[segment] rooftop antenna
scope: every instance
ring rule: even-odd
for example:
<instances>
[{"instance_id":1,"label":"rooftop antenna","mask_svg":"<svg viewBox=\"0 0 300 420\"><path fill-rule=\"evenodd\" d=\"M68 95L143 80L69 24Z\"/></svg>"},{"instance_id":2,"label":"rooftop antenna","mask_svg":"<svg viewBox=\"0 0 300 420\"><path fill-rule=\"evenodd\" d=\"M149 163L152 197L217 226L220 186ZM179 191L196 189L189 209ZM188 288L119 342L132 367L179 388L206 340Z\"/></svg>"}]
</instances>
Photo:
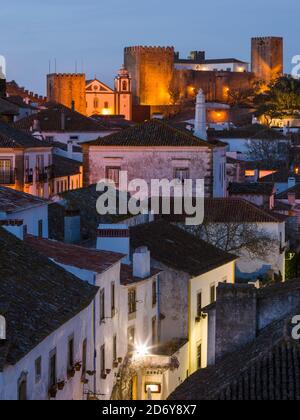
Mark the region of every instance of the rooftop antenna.
<instances>
[{"instance_id":1,"label":"rooftop antenna","mask_svg":"<svg viewBox=\"0 0 300 420\"><path fill-rule=\"evenodd\" d=\"M49 59L49 74L51 74L51 59Z\"/></svg>"},{"instance_id":2,"label":"rooftop antenna","mask_svg":"<svg viewBox=\"0 0 300 420\"><path fill-rule=\"evenodd\" d=\"M78 71L77 66L77 60L75 60L75 73L77 74Z\"/></svg>"},{"instance_id":3,"label":"rooftop antenna","mask_svg":"<svg viewBox=\"0 0 300 420\"><path fill-rule=\"evenodd\" d=\"M57 72L57 61L55 57L55 75Z\"/></svg>"}]
</instances>

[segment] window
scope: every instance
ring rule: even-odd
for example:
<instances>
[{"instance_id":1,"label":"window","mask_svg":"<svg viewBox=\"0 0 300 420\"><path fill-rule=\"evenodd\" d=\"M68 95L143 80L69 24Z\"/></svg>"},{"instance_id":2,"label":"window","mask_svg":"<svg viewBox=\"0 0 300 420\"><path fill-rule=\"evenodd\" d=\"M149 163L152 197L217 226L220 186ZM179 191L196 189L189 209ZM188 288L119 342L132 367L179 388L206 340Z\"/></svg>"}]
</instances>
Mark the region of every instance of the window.
<instances>
[{"instance_id":1,"label":"window","mask_svg":"<svg viewBox=\"0 0 300 420\"><path fill-rule=\"evenodd\" d=\"M106 102L104 102L104 108L107 109L109 108L109 104L106 100Z\"/></svg>"},{"instance_id":2,"label":"window","mask_svg":"<svg viewBox=\"0 0 300 420\"><path fill-rule=\"evenodd\" d=\"M100 292L100 323L103 323L105 320L105 291L103 288Z\"/></svg>"},{"instance_id":3,"label":"window","mask_svg":"<svg viewBox=\"0 0 300 420\"><path fill-rule=\"evenodd\" d=\"M152 304L154 307L157 303L157 282L155 281L153 281L152 286Z\"/></svg>"},{"instance_id":4,"label":"window","mask_svg":"<svg viewBox=\"0 0 300 420\"><path fill-rule=\"evenodd\" d=\"M99 102L98 98L95 98L94 101L94 108L98 108L99 106Z\"/></svg>"},{"instance_id":5,"label":"window","mask_svg":"<svg viewBox=\"0 0 300 420\"><path fill-rule=\"evenodd\" d=\"M152 319L152 343L153 345L157 344L157 319L158 318L154 317Z\"/></svg>"},{"instance_id":6,"label":"window","mask_svg":"<svg viewBox=\"0 0 300 420\"><path fill-rule=\"evenodd\" d=\"M128 352L130 353L134 351L135 345L135 329L134 327L130 327L128 330Z\"/></svg>"},{"instance_id":7,"label":"window","mask_svg":"<svg viewBox=\"0 0 300 420\"><path fill-rule=\"evenodd\" d=\"M27 374L23 373L22 374L19 379L18 384L18 400L21 401L26 401L27 399Z\"/></svg>"},{"instance_id":8,"label":"window","mask_svg":"<svg viewBox=\"0 0 300 420\"><path fill-rule=\"evenodd\" d=\"M114 362L117 361L117 337L118 336L114 335L113 340L113 360Z\"/></svg>"},{"instance_id":9,"label":"window","mask_svg":"<svg viewBox=\"0 0 300 420\"><path fill-rule=\"evenodd\" d=\"M46 142L53 143L54 141L54 137L52 136L46 136L45 138Z\"/></svg>"},{"instance_id":10,"label":"window","mask_svg":"<svg viewBox=\"0 0 300 420\"><path fill-rule=\"evenodd\" d=\"M202 294L200 291L197 295L197 317L201 317L202 311Z\"/></svg>"},{"instance_id":11,"label":"window","mask_svg":"<svg viewBox=\"0 0 300 420\"><path fill-rule=\"evenodd\" d=\"M68 344L68 355L67 366L68 370L71 370L74 366L74 337L73 335L69 337Z\"/></svg>"},{"instance_id":12,"label":"window","mask_svg":"<svg viewBox=\"0 0 300 420\"><path fill-rule=\"evenodd\" d=\"M184 180L191 178L190 177L190 173L189 169L175 169L175 179L177 179L181 181L183 184Z\"/></svg>"},{"instance_id":13,"label":"window","mask_svg":"<svg viewBox=\"0 0 300 420\"><path fill-rule=\"evenodd\" d=\"M0 315L0 340L6 340L6 320L4 316Z\"/></svg>"},{"instance_id":14,"label":"window","mask_svg":"<svg viewBox=\"0 0 300 420\"><path fill-rule=\"evenodd\" d=\"M127 91L127 81L123 81L122 84L122 89L123 91Z\"/></svg>"},{"instance_id":15,"label":"window","mask_svg":"<svg viewBox=\"0 0 300 420\"><path fill-rule=\"evenodd\" d=\"M9 159L0 159L0 184L10 184L14 183L13 175L12 170L12 161Z\"/></svg>"},{"instance_id":16,"label":"window","mask_svg":"<svg viewBox=\"0 0 300 420\"><path fill-rule=\"evenodd\" d=\"M115 283L113 283L115 282L111 283L111 316L114 317L115 313Z\"/></svg>"},{"instance_id":17,"label":"window","mask_svg":"<svg viewBox=\"0 0 300 420\"><path fill-rule=\"evenodd\" d=\"M82 378L85 378L86 374L87 366L87 340L86 338L83 342L82 349Z\"/></svg>"},{"instance_id":18,"label":"window","mask_svg":"<svg viewBox=\"0 0 300 420\"><path fill-rule=\"evenodd\" d=\"M105 357L105 345L103 345L101 346L100 355L100 367L101 377L104 378L106 371L105 373L106 368L105 366L106 362Z\"/></svg>"},{"instance_id":19,"label":"window","mask_svg":"<svg viewBox=\"0 0 300 420\"><path fill-rule=\"evenodd\" d=\"M35 362L35 382L37 383L41 380L42 372L42 359L40 356Z\"/></svg>"},{"instance_id":20,"label":"window","mask_svg":"<svg viewBox=\"0 0 300 420\"><path fill-rule=\"evenodd\" d=\"M38 223L38 237L42 238L43 236L43 220L39 220Z\"/></svg>"},{"instance_id":21,"label":"window","mask_svg":"<svg viewBox=\"0 0 300 420\"><path fill-rule=\"evenodd\" d=\"M248 177L254 177L255 175L255 170L246 170L245 172L245 176Z\"/></svg>"},{"instance_id":22,"label":"window","mask_svg":"<svg viewBox=\"0 0 300 420\"><path fill-rule=\"evenodd\" d=\"M202 345L201 343L197 345L197 368L198 370L202 368Z\"/></svg>"},{"instance_id":23,"label":"window","mask_svg":"<svg viewBox=\"0 0 300 420\"><path fill-rule=\"evenodd\" d=\"M121 169L120 167L107 167L106 170L106 179L109 180L113 181L118 188L119 185L119 177Z\"/></svg>"},{"instance_id":24,"label":"window","mask_svg":"<svg viewBox=\"0 0 300 420\"><path fill-rule=\"evenodd\" d=\"M73 141L78 141L79 140L79 136L70 136L69 139Z\"/></svg>"},{"instance_id":25,"label":"window","mask_svg":"<svg viewBox=\"0 0 300 420\"><path fill-rule=\"evenodd\" d=\"M212 285L210 288L210 303L214 303L216 299L216 289L215 285Z\"/></svg>"},{"instance_id":26,"label":"window","mask_svg":"<svg viewBox=\"0 0 300 420\"><path fill-rule=\"evenodd\" d=\"M136 289L130 289L128 292L128 315L136 313Z\"/></svg>"},{"instance_id":27,"label":"window","mask_svg":"<svg viewBox=\"0 0 300 420\"><path fill-rule=\"evenodd\" d=\"M55 386L57 382L57 374L56 369L57 371L56 360L56 349L50 353L49 360L49 386L50 388Z\"/></svg>"}]
</instances>

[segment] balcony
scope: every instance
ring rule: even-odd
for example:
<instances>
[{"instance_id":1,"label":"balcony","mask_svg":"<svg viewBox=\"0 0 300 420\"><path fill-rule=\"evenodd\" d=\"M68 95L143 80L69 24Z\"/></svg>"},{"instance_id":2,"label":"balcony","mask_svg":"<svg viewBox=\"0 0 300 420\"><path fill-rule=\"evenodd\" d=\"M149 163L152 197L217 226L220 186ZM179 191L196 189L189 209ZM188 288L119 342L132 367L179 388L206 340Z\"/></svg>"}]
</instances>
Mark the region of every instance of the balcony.
<instances>
[{"instance_id":1,"label":"balcony","mask_svg":"<svg viewBox=\"0 0 300 420\"><path fill-rule=\"evenodd\" d=\"M5 185L14 185L15 183L15 172L13 171L0 171L0 184Z\"/></svg>"}]
</instances>

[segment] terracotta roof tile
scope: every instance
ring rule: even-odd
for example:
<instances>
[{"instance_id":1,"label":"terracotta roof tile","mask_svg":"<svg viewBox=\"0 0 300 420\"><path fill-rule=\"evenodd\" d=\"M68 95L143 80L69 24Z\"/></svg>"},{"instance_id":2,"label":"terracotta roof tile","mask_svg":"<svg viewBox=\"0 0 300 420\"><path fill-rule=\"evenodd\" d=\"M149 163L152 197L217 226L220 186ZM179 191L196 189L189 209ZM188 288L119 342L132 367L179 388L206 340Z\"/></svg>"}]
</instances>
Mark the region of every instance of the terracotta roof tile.
<instances>
[{"instance_id":1,"label":"terracotta roof tile","mask_svg":"<svg viewBox=\"0 0 300 420\"><path fill-rule=\"evenodd\" d=\"M192 135L191 133L177 129L166 123L156 119L148 121L102 138L99 138L94 141L81 143L88 146L115 146L128 147L132 146L137 147L199 147L213 148L213 145Z\"/></svg>"},{"instance_id":2,"label":"terracotta roof tile","mask_svg":"<svg viewBox=\"0 0 300 420\"><path fill-rule=\"evenodd\" d=\"M47 205L48 203L47 201L37 197L18 191L8 188L0 186L0 212L4 212L9 213L33 207Z\"/></svg>"},{"instance_id":3,"label":"terracotta roof tile","mask_svg":"<svg viewBox=\"0 0 300 420\"><path fill-rule=\"evenodd\" d=\"M275 192L275 188L274 184L270 183L230 183L228 190L230 196L231 195L265 195L270 196L274 194Z\"/></svg>"},{"instance_id":4,"label":"terracotta roof tile","mask_svg":"<svg viewBox=\"0 0 300 420\"><path fill-rule=\"evenodd\" d=\"M0 122L0 148L28 148L45 147L49 148L52 146L47 143L37 139L29 134L25 133L18 129L3 122Z\"/></svg>"},{"instance_id":5,"label":"terracotta roof tile","mask_svg":"<svg viewBox=\"0 0 300 420\"><path fill-rule=\"evenodd\" d=\"M38 252L58 263L96 272L99 274L106 271L125 257L123 256L125 255L111 252L99 251L65 243L56 241L39 238L33 236L27 235L26 240L26 244Z\"/></svg>"},{"instance_id":6,"label":"terracotta roof tile","mask_svg":"<svg viewBox=\"0 0 300 420\"><path fill-rule=\"evenodd\" d=\"M111 131L102 124L77 112L58 104L50 104L48 108L40 111L39 113L23 118L15 123L15 127L28 132L31 131L35 120L39 120L40 127L42 132L59 132L63 131L70 132L90 132L97 133ZM64 127L62 124L62 119L64 116Z\"/></svg>"},{"instance_id":7,"label":"terracotta roof tile","mask_svg":"<svg viewBox=\"0 0 300 420\"><path fill-rule=\"evenodd\" d=\"M188 273L193 276L198 276L237 259L238 258L221 250L199 239L195 236L190 234L178 227L166 222L162 221L160 222L155 222L137 226L130 229L131 241L131 247L136 248L142 246L146 246L150 249L152 258L174 269Z\"/></svg>"},{"instance_id":8,"label":"terracotta roof tile","mask_svg":"<svg viewBox=\"0 0 300 420\"><path fill-rule=\"evenodd\" d=\"M6 309L2 309L1 314L5 316L7 324L7 339L5 343L0 343L0 372L6 364L15 364L51 334L87 307L93 301L98 289L70 274L14 236L8 233L0 227L0 297L7 305Z\"/></svg>"}]
</instances>

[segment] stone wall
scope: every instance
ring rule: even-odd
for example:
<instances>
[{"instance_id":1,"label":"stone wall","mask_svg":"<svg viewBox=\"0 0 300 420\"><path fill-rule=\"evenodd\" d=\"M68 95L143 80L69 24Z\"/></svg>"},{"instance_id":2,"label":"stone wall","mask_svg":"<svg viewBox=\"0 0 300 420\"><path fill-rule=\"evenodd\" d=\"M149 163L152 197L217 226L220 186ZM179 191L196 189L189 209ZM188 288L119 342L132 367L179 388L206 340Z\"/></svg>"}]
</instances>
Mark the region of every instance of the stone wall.
<instances>
[{"instance_id":1,"label":"stone wall","mask_svg":"<svg viewBox=\"0 0 300 420\"><path fill-rule=\"evenodd\" d=\"M48 100L56 102L64 105L69 108L72 108L74 105L74 110L86 116L86 83L85 74L51 74L47 76L47 92Z\"/></svg>"},{"instance_id":2,"label":"stone wall","mask_svg":"<svg viewBox=\"0 0 300 420\"><path fill-rule=\"evenodd\" d=\"M169 86L172 78L174 65L174 47L146 47L138 46L125 48L124 55L124 63L132 78L133 98L134 105L170 105Z\"/></svg>"}]
</instances>

